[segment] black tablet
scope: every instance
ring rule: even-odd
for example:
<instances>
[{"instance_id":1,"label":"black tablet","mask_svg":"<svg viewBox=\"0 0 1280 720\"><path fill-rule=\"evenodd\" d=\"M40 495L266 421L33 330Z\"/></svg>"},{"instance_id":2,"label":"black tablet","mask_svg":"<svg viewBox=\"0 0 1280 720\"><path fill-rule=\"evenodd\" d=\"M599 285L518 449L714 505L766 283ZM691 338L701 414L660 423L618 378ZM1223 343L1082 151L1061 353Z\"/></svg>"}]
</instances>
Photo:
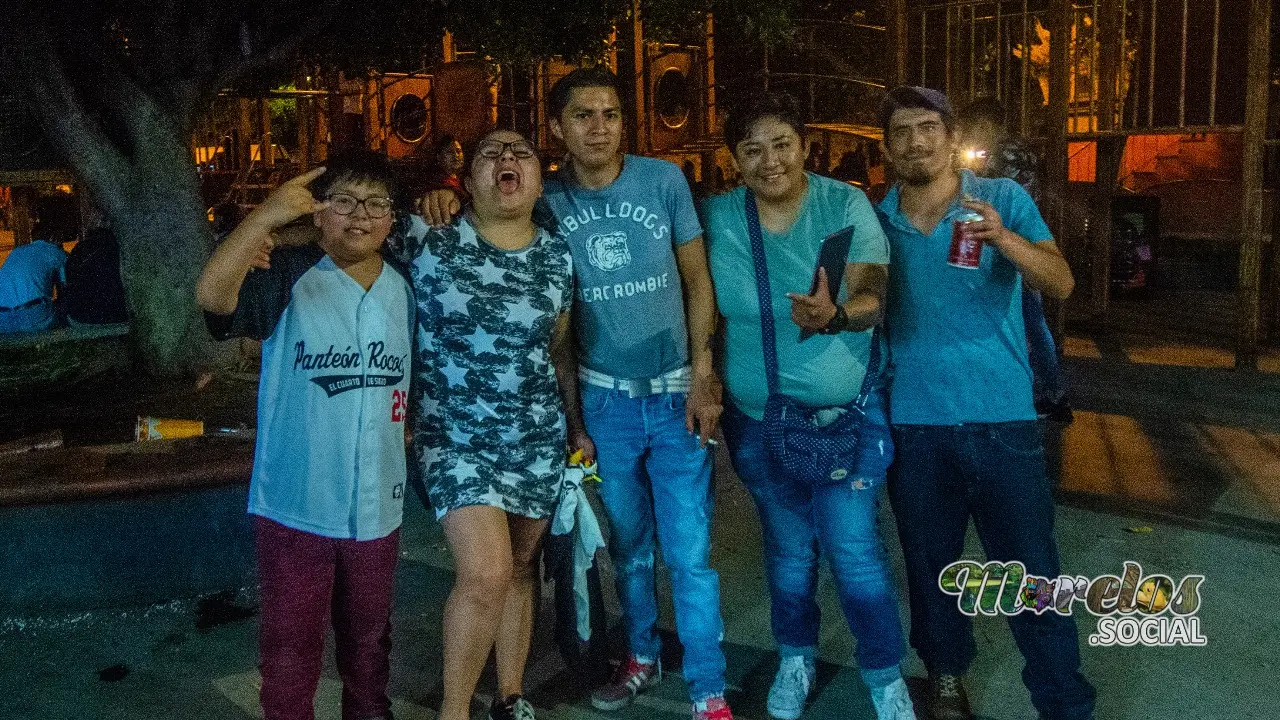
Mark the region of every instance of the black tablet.
<instances>
[{"instance_id":1,"label":"black tablet","mask_svg":"<svg viewBox=\"0 0 1280 720\"><path fill-rule=\"evenodd\" d=\"M810 295L816 292L819 284L819 269L825 269L831 301L838 304L839 291L845 276L845 270L854 230L852 225L825 237L821 245L811 284ZM818 333L809 330L801 329L800 340L803 341Z\"/></svg>"}]
</instances>

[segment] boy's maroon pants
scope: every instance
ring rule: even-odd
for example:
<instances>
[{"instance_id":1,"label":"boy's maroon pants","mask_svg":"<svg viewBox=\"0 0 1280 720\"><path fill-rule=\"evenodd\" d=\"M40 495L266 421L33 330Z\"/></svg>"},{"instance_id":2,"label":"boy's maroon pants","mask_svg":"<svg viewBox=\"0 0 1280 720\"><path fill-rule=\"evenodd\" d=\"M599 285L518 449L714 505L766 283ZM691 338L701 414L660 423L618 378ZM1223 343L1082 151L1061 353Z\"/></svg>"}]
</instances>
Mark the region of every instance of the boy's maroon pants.
<instances>
[{"instance_id":1,"label":"boy's maroon pants","mask_svg":"<svg viewBox=\"0 0 1280 720\"><path fill-rule=\"evenodd\" d=\"M260 650L262 682L260 698L266 720L314 720L314 697L321 672L327 627L331 615L335 635L337 667L343 684L342 720L363 720L391 716L387 689L389 677L390 615L394 592L394 576L398 555L399 529L382 539L367 541L329 538L290 528L265 518L255 517L256 554L261 586Z\"/></svg>"}]
</instances>

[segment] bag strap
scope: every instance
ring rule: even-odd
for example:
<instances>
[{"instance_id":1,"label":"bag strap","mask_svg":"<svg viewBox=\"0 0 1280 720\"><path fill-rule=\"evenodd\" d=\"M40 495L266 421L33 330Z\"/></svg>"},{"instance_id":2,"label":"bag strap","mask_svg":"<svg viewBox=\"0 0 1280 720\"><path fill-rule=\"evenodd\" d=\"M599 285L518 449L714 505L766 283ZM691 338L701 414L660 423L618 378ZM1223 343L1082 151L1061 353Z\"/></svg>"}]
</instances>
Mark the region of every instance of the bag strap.
<instances>
[{"instance_id":1,"label":"bag strap","mask_svg":"<svg viewBox=\"0 0 1280 720\"><path fill-rule=\"evenodd\" d=\"M763 353L769 395L778 394L778 368L775 327L771 301L771 290L757 205L753 193L749 190L745 191L745 212L756 282L758 301L760 307ZM860 406L872 389L876 380L881 374L881 326L877 325L873 330L869 345L869 356L857 401Z\"/></svg>"},{"instance_id":2,"label":"bag strap","mask_svg":"<svg viewBox=\"0 0 1280 720\"><path fill-rule=\"evenodd\" d=\"M778 370L775 327L771 298L771 290L757 205L753 194L748 188L745 192L745 212L755 276L760 315L763 351L768 391L771 396L778 393Z\"/></svg>"},{"instance_id":3,"label":"bag strap","mask_svg":"<svg viewBox=\"0 0 1280 720\"><path fill-rule=\"evenodd\" d=\"M868 360L858 399L859 407L863 403L882 374L881 359L882 325L875 325L870 339Z\"/></svg>"}]
</instances>

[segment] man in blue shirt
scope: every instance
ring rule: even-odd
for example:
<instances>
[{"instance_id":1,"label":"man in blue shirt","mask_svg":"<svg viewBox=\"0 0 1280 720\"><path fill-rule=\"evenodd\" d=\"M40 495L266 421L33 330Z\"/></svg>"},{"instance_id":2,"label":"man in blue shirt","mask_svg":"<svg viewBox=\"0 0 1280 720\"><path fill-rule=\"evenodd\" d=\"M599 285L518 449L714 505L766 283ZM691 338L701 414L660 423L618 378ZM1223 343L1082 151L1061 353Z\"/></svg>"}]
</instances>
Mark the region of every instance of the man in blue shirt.
<instances>
[{"instance_id":1,"label":"man in blue shirt","mask_svg":"<svg viewBox=\"0 0 1280 720\"><path fill-rule=\"evenodd\" d=\"M60 244L61 238L37 228L37 240L15 247L0 266L0 333L14 333L50 330L58 325L53 303L55 288L62 288L66 283L65 269L67 256Z\"/></svg>"},{"instance_id":2,"label":"man in blue shirt","mask_svg":"<svg viewBox=\"0 0 1280 720\"><path fill-rule=\"evenodd\" d=\"M1023 282L1056 299L1066 299L1073 287L1072 273L1028 194L1012 180L979 178L952 165L956 142L950 105L942 94L925 88L899 87L889 93L879 112L885 147L898 179L879 208L894 260L890 268L887 315L894 375L890 403L897 460L890 477L889 490L907 565L911 610L911 642L931 674L930 712L940 720L972 719L961 681L975 653L971 622L939 588L939 573L962 555L970 514L990 560L1022 562L1028 575L1053 579L1061 574L1053 531L1054 509L1034 405L1021 306ZM1025 610L1007 619L1026 662L1022 677L1042 718L1085 720L1093 717L1094 690L1080 673L1077 634L1073 618L1051 611L1040 614ZM982 216L967 229L984 243L978 268L961 268L947 264L954 220L971 210Z\"/></svg>"}]
</instances>

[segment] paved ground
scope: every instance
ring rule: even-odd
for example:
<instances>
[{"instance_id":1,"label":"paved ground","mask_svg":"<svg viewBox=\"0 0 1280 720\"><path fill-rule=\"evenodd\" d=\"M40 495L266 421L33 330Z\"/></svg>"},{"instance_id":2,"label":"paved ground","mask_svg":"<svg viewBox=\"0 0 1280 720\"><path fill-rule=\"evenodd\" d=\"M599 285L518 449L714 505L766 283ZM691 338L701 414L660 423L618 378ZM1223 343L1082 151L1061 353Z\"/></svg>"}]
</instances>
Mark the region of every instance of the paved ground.
<instances>
[{"instance_id":1,"label":"paved ground","mask_svg":"<svg viewBox=\"0 0 1280 720\"><path fill-rule=\"evenodd\" d=\"M1272 650L1280 636L1280 454L1280 358L1268 358L1261 373L1242 375L1228 369L1233 359L1221 351L1120 337L1071 338L1066 347L1078 408L1074 425L1049 432L1048 442L1062 497L1057 522L1065 572L1089 577L1120 573L1125 559L1176 579L1188 574L1205 574L1199 618L1207 647L1083 647L1085 671L1099 688L1099 719L1195 718L1268 719L1280 717L1279 661ZM223 602L180 601L146 609L3 621L0 635L0 719L210 718L242 720L261 716L256 704L255 618L237 618L236 607L253 607L251 591ZM722 575L729 674L736 714L749 720L765 720L764 697L775 667L754 511L737 481L726 471L718 478L715 562ZM448 556L435 523L419 508L408 513L396 608L392 691L401 720L433 719L440 698L440 606L451 582ZM971 672L970 691L980 718L1015 720L1034 717L1018 677L1022 662L1001 619L979 618L975 624L980 657ZM805 717L859 720L875 717L852 661L853 642L840 616L829 582L824 578L820 595L827 620L821 642L820 689ZM536 644L527 682L540 717L558 720L600 720L543 636ZM616 714L621 720L685 717L689 709L676 674L634 706ZM319 693L316 717L336 719L339 687L331 665ZM903 577L890 514L882 514L897 577ZM1083 642L1095 629L1096 618L1078 617ZM906 670L918 678L924 672L912 655ZM982 557L971 537L970 556ZM670 628L669 604L662 615Z\"/></svg>"}]
</instances>

